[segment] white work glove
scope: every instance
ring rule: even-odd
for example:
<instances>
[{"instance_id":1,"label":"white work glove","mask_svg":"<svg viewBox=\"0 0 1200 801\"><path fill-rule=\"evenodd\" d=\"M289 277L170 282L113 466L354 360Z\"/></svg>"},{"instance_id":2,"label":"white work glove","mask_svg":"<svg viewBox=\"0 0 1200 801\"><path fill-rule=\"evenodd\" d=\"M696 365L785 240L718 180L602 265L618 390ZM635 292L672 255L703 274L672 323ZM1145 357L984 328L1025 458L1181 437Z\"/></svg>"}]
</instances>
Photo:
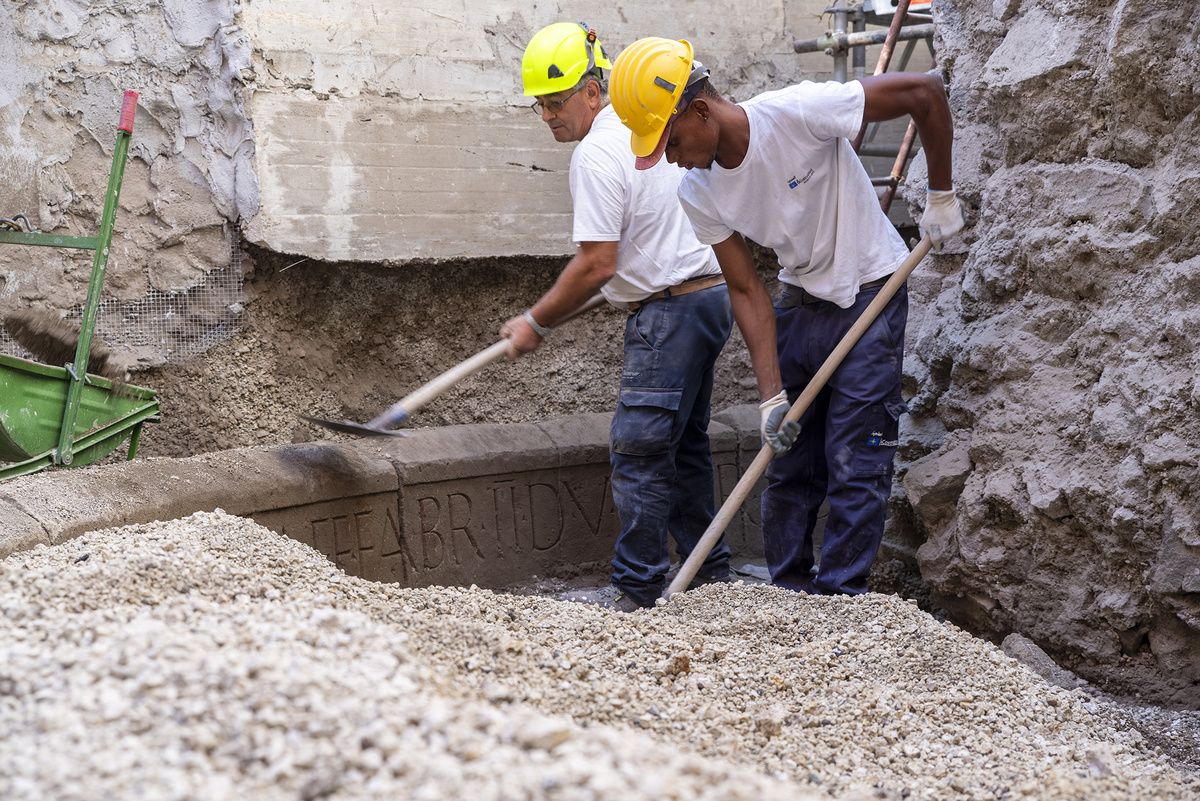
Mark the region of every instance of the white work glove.
<instances>
[{"instance_id":1,"label":"white work glove","mask_svg":"<svg viewBox=\"0 0 1200 801\"><path fill-rule=\"evenodd\" d=\"M927 190L927 201L925 211L920 222L920 229L930 238L933 250L940 252L945 242L965 227L966 221L964 204L957 198L954 190Z\"/></svg>"},{"instance_id":2,"label":"white work glove","mask_svg":"<svg viewBox=\"0 0 1200 801\"><path fill-rule=\"evenodd\" d=\"M799 422L792 420L784 420L790 408L786 392L782 390L779 394L760 404L761 426L760 431L764 442L770 446L776 457L784 454L793 445L801 430Z\"/></svg>"}]
</instances>

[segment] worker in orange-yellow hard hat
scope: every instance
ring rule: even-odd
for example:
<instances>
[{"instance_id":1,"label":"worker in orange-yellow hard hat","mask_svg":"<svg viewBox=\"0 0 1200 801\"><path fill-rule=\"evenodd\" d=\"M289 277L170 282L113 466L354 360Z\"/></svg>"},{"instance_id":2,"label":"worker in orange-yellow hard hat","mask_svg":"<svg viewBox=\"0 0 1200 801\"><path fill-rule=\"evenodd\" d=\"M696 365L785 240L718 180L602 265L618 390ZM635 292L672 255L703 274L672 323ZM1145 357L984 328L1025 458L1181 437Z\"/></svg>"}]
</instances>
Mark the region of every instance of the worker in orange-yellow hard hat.
<instances>
[{"instance_id":1,"label":"worker in orange-yellow hard hat","mask_svg":"<svg viewBox=\"0 0 1200 801\"><path fill-rule=\"evenodd\" d=\"M566 594L564 598L628 611L651 606L661 596L670 564L668 529L682 560L689 555L715 514L713 469L707 432L714 363L729 335L733 323L726 286L712 249L697 240L676 196L684 171L665 162L638 171L626 131L608 103L606 72L611 65L594 31L584 24L556 23L537 32L525 50L521 70L525 95L535 97L532 108L559 142L579 142L572 154L569 177L573 208L574 254L554 284L527 312L506 322L500 333L510 340L510 359L534 350L553 327L600 291L611 304L627 310L621 385L610 437L613 497L622 528L615 546L610 585ZM697 582L728 580L730 549L723 542L714 547L697 573Z\"/></svg>"},{"instance_id":2,"label":"worker in orange-yellow hard hat","mask_svg":"<svg viewBox=\"0 0 1200 801\"><path fill-rule=\"evenodd\" d=\"M623 50L610 76L611 105L631 132L630 145L639 167L650 169L665 160L688 169L678 195L700 241L712 246L727 280L735 318L747 344L761 396L761 431L776 456L767 467L768 485L762 500L762 532L773 584L820 595L866 593L868 574L881 542L904 403L900 386L908 296L903 284L830 377L797 424L784 418L790 407L909 252L880 206L877 195L850 143L864 124L909 114L915 120L928 163L928 201L920 225L936 249L965 226L965 213L951 182L952 118L940 76L897 72L845 83L804 83L764 93L737 105L717 93L688 41L646 37ZM777 252L782 294L773 303L758 276L744 237ZM819 561L813 551L813 535L819 507L828 498L829 508Z\"/></svg>"}]
</instances>

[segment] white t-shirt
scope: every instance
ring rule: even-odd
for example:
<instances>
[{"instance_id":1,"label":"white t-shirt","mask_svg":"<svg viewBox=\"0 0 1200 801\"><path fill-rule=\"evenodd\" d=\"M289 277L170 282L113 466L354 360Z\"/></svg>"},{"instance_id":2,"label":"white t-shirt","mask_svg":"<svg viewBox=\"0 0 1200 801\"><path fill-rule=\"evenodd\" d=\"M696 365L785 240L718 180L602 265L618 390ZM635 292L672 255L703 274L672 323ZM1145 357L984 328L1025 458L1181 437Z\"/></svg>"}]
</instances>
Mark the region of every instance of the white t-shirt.
<instances>
[{"instance_id":1,"label":"white t-shirt","mask_svg":"<svg viewBox=\"0 0 1200 801\"><path fill-rule=\"evenodd\" d=\"M747 155L738 167L726 170L714 162L710 169L692 169L679 187L680 200L701 242L716 245L737 232L757 243L775 250L781 266L778 279L845 308L852 305L861 285L892 273L908 255L908 250L881 208L876 192L848 140L856 136L861 126L865 101L861 82L804 83L759 95L741 104L749 119L750 135Z\"/></svg>"},{"instance_id":2,"label":"white t-shirt","mask_svg":"<svg viewBox=\"0 0 1200 801\"><path fill-rule=\"evenodd\" d=\"M616 275L601 289L605 298L619 307L691 278L720 272L711 247L699 243L678 201L677 191L685 171L662 160L650 170L638 171L629 143L630 134L609 105L599 112L586 135L573 152L570 168L570 188L574 206L573 240L577 242L618 242Z\"/></svg>"}]
</instances>

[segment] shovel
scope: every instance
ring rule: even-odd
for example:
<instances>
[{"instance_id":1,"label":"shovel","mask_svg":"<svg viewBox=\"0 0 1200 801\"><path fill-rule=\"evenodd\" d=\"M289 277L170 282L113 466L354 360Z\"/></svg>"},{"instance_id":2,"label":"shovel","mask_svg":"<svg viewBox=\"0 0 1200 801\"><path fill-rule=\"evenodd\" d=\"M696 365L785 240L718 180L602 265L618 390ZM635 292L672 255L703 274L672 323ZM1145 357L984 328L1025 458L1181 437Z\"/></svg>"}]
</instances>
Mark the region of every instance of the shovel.
<instances>
[{"instance_id":1,"label":"shovel","mask_svg":"<svg viewBox=\"0 0 1200 801\"><path fill-rule=\"evenodd\" d=\"M407 436L408 432L394 429L409 419L412 414L463 379L502 357L508 352L509 339L504 338L436 377L394 404L384 412L365 425L348 420L336 421L303 416L307 422L342 433L360 436ZM603 296L598 294L562 320L559 325L597 307L604 302Z\"/></svg>"},{"instance_id":2,"label":"shovel","mask_svg":"<svg viewBox=\"0 0 1200 801\"><path fill-rule=\"evenodd\" d=\"M798 421L848 353L858 341L931 248L931 240L926 235L917 245L834 349L788 411L785 420ZM686 589L754 485L765 471L773 456L771 446L764 444L746 472L721 507L663 596L668 599L676 593Z\"/></svg>"}]
</instances>

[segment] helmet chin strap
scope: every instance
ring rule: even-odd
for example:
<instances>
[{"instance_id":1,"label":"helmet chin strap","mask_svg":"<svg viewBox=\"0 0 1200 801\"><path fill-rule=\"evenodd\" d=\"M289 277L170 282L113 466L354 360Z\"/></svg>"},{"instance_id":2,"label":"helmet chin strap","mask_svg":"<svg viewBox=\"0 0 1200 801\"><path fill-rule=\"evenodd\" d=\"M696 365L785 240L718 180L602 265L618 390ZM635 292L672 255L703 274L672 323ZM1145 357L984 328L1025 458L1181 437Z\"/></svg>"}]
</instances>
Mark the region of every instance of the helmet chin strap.
<instances>
[{"instance_id":1,"label":"helmet chin strap","mask_svg":"<svg viewBox=\"0 0 1200 801\"><path fill-rule=\"evenodd\" d=\"M588 57L588 67L584 74L590 74L595 68L595 60L594 49L597 39L597 34L593 28L588 27L586 23L580 22L578 25L582 28L585 33L585 47Z\"/></svg>"}]
</instances>

